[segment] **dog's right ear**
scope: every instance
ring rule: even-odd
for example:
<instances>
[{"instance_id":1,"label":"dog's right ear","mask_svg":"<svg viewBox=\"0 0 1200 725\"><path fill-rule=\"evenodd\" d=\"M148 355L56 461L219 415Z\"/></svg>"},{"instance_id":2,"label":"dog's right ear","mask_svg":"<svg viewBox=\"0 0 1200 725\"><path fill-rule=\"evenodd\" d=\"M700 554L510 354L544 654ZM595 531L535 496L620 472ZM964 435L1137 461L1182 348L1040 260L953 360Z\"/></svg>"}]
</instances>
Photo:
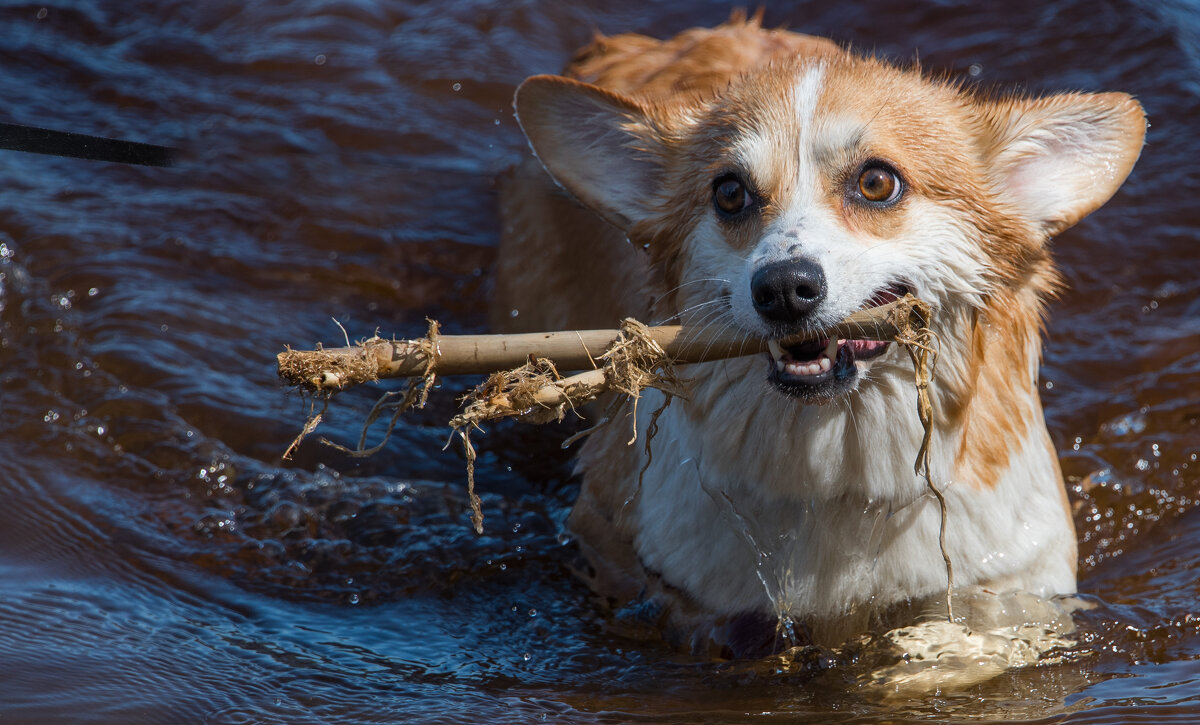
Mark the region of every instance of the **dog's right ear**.
<instances>
[{"instance_id":1,"label":"dog's right ear","mask_svg":"<svg viewBox=\"0 0 1200 725\"><path fill-rule=\"evenodd\" d=\"M588 84L558 76L542 75L529 78L517 89L514 102L518 120L535 154L555 181L586 205L623 231L649 216L663 173L663 145L661 135L644 107L633 100Z\"/></svg>"}]
</instances>

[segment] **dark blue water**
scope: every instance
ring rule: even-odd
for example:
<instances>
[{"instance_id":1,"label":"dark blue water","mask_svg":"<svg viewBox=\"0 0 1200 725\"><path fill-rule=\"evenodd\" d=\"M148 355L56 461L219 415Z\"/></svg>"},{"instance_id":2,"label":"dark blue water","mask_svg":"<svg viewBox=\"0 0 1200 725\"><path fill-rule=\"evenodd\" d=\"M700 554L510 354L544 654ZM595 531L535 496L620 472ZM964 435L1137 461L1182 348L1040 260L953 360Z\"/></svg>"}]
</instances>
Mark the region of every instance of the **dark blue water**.
<instances>
[{"instance_id":1,"label":"dark blue water","mask_svg":"<svg viewBox=\"0 0 1200 725\"><path fill-rule=\"evenodd\" d=\"M1043 378L1047 413L1078 510L1082 590L1097 608L1080 616L1080 642L1057 663L1010 673L961 694L881 704L855 686L853 663L837 660L820 676L775 674L768 665L693 661L616 625L570 573L576 554L560 532L574 492L560 430L498 425L477 438L487 530L480 538L469 528L462 458L444 427L469 380L448 380L427 409L407 417L379 456L355 461L310 439L291 462L279 458L309 413L308 403L277 385L273 356L284 347L341 342L335 318L354 336L422 334L428 314L455 332L483 331L497 231L493 177L527 152L509 108L513 87L529 74L557 71L594 30L665 35L728 17L724 2L660 3L81 0L55 4L0 2L0 120L181 147L178 165L160 170L0 151L0 719L9 722L625 722L630 720L872 722L891 718L1186 723L1200 718L1200 462L1200 169L1200 9L1192 2L884 3L766 3L766 20L949 72L970 82L1046 90L1125 90L1140 97L1152 121L1147 147L1128 184L1106 208L1055 242L1071 289L1053 306ZM341 394L319 432L350 444L379 389Z\"/></svg>"}]
</instances>

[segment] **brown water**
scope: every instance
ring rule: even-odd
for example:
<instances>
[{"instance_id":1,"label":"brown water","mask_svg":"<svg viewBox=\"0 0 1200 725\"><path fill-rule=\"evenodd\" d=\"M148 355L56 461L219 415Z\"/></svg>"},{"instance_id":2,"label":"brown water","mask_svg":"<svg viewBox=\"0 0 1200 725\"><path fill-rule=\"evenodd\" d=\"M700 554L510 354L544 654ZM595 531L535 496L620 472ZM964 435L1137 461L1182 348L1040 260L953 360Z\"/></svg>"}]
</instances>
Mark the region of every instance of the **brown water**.
<instances>
[{"instance_id":1,"label":"brown water","mask_svg":"<svg viewBox=\"0 0 1200 725\"><path fill-rule=\"evenodd\" d=\"M442 452L454 395L471 381L450 380L428 408L403 422L383 454L357 462L310 441L292 463L279 458L308 411L301 399L278 388L272 363L281 346L340 342L334 316L357 338L374 332L419 335L429 314L457 332L482 331L497 232L492 177L526 152L508 106L514 86L526 75L557 70L594 29L665 34L726 18L726 2L372 2L368 0L77 0L56 4L0 2L0 120L181 146L188 150L176 168L158 170L0 151L0 702L3 722L494 722L1018 720L1163 723L1200 721L1200 235L1196 200L1200 182L1200 9L1188 0L1161 1L767 3L766 19L939 69L975 82L1032 89L1121 89L1139 95L1153 123L1144 156L1118 198L1055 244L1071 288L1053 307L1043 376L1047 417L1078 505L1082 591L1097 607L1079 616L1081 639L1058 663L1010 673L963 693L882 704L855 687L852 657L827 657L816 676L776 674L759 663L701 663L617 630L568 571L575 553L559 533L575 489L555 429L497 425L477 441L488 531L478 538L468 525L462 460L456 448ZM348 443L378 390L342 394L322 431Z\"/></svg>"}]
</instances>

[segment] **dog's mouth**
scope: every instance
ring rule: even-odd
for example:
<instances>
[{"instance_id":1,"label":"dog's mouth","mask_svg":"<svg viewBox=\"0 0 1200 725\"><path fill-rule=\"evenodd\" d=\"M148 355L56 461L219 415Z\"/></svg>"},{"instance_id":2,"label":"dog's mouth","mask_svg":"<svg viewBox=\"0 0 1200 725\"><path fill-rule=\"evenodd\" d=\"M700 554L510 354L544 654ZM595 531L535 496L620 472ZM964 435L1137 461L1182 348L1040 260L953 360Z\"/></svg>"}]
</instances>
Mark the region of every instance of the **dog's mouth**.
<instances>
[{"instance_id":1,"label":"dog's mouth","mask_svg":"<svg viewBox=\"0 0 1200 725\"><path fill-rule=\"evenodd\" d=\"M889 342L868 340L827 338L811 339L793 337L769 340L768 344L771 361L769 380L785 394L810 402L823 402L855 389L860 370L856 363L870 361L883 355L890 346ZM897 284L880 290L864 305L864 309L890 303L902 297L910 291L906 286Z\"/></svg>"}]
</instances>

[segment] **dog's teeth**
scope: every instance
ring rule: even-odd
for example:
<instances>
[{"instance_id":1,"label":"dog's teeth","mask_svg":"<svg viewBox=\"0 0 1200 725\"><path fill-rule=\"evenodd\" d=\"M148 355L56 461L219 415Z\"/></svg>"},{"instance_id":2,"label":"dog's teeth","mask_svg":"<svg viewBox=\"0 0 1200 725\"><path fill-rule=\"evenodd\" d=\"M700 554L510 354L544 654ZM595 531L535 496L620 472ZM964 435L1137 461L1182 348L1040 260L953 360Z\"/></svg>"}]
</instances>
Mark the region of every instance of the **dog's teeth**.
<instances>
[{"instance_id":1,"label":"dog's teeth","mask_svg":"<svg viewBox=\"0 0 1200 725\"><path fill-rule=\"evenodd\" d=\"M827 357L821 357L818 362L821 372L825 372L832 368L832 362L831 358Z\"/></svg>"},{"instance_id":2,"label":"dog's teeth","mask_svg":"<svg viewBox=\"0 0 1200 725\"><path fill-rule=\"evenodd\" d=\"M785 367L785 362L779 358L775 360L777 371L783 372Z\"/></svg>"},{"instance_id":3,"label":"dog's teeth","mask_svg":"<svg viewBox=\"0 0 1200 725\"><path fill-rule=\"evenodd\" d=\"M785 365L787 374L798 377L814 376L826 371L832 365L828 362L824 363L814 361L810 362L790 362Z\"/></svg>"},{"instance_id":4,"label":"dog's teeth","mask_svg":"<svg viewBox=\"0 0 1200 725\"><path fill-rule=\"evenodd\" d=\"M784 353L781 347L777 341L771 338L768 342L768 346L770 353L775 360L779 361L784 357Z\"/></svg>"},{"instance_id":5,"label":"dog's teeth","mask_svg":"<svg viewBox=\"0 0 1200 725\"><path fill-rule=\"evenodd\" d=\"M831 360L836 358L839 340L835 338L831 338L823 354Z\"/></svg>"}]
</instances>

